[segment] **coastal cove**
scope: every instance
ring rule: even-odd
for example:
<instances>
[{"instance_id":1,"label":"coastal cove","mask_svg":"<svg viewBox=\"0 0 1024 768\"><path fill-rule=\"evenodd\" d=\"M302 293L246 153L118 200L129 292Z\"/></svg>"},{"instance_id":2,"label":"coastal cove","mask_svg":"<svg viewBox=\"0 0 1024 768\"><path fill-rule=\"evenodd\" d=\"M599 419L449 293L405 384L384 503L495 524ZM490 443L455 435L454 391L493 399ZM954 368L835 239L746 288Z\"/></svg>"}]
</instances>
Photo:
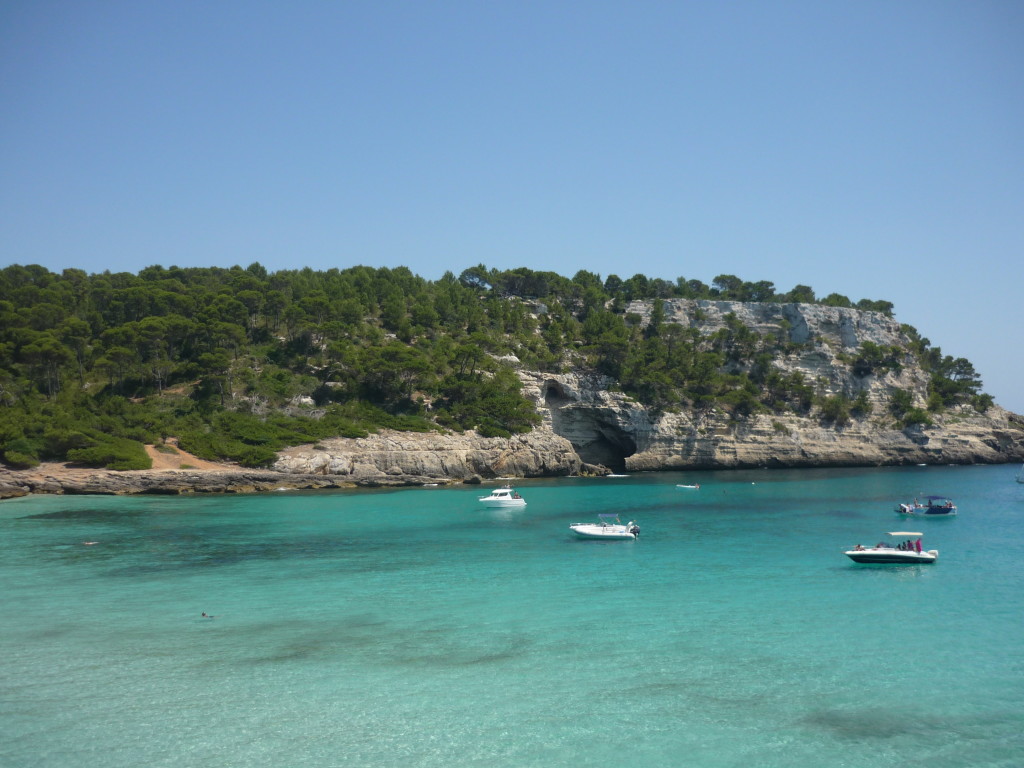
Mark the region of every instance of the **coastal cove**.
<instances>
[{"instance_id":1,"label":"coastal cove","mask_svg":"<svg viewBox=\"0 0 1024 768\"><path fill-rule=\"evenodd\" d=\"M552 766L673 765L897 766L911 761L949 767L1009 768L1024 763L1024 595L1024 485L1014 482L1018 466L1008 465L657 472L616 477L519 479L525 509L484 509L476 500L496 484L176 496L33 495L0 503L0 603L3 641L0 763L51 768L154 766ZM893 510L898 502L933 493L948 494L960 508L955 519L914 521L940 559L930 566L861 566L841 554L857 542L868 545L907 524ZM586 541L573 538L568 525L612 512L641 525L637 541Z\"/></svg>"}]
</instances>

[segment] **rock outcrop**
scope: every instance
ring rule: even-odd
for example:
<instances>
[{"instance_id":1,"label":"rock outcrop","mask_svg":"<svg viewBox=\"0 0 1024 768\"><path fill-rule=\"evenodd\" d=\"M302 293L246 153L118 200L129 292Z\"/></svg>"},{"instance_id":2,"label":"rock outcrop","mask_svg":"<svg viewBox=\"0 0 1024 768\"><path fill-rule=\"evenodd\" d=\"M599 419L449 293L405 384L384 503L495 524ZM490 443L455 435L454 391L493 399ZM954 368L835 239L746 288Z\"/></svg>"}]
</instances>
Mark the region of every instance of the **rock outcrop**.
<instances>
[{"instance_id":1,"label":"rock outcrop","mask_svg":"<svg viewBox=\"0 0 1024 768\"><path fill-rule=\"evenodd\" d=\"M341 438L322 441L315 446L300 446L283 451L274 466L276 471L346 477L361 481L400 476L470 480L476 478L561 476L608 472L602 468L589 466L583 462L569 441L549 430L542 429L509 438L482 437L472 431L462 434L412 433L387 431L364 438Z\"/></svg>"},{"instance_id":2,"label":"rock outcrop","mask_svg":"<svg viewBox=\"0 0 1024 768\"><path fill-rule=\"evenodd\" d=\"M236 471L130 471L90 470L59 465L43 465L31 470L0 470L0 499L14 498L34 493L46 493L76 495L92 494L113 495L147 494L158 495L251 493L281 490L303 490L341 488L414 486L438 482L438 478L395 474L387 475L377 473L372 476L347 476L240 469Z\"/></svg>"}]
</instances>

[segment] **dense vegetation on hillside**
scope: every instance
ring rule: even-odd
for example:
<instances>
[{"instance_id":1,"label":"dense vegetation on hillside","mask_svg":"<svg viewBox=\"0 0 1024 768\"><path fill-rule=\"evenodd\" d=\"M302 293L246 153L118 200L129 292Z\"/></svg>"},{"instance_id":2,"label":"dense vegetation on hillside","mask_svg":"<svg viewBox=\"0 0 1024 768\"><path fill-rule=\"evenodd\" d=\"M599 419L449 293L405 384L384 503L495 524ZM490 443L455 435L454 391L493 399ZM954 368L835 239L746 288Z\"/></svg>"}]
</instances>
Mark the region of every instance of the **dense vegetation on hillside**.
<instances>
[{"instance_id":1,"label":"dense vegetation on hillside","mask_svg":"<svg viewBox=\"0 0 1024 768\"><path fill-rule=\"evenodd\" d=\"M889 301L851 300L835 293L819 300L807 285L779 294L770 282L749 283L726 274L708 286L698 280L607 277L581 271L572 278L524 269L500 271L480 266L430 282L405 269L286 270L270 273L257 262L244 269L149 267L138 273L90 274L70 268L57 275L40 266L10 266L0 271L0 451L7 466L27 467L46 459L125 469L150 465L142 446L175 435L182 448L208 459L230 459L252 467L267 463L284 446L336 436L359 436L383 426L402 430L475 429L491 437L527 431L539 420L504 357L515 355L526 368L552 372L573 364L613 376L625 392L654 408L719 407L736 414L819 410L822 418L840 423L870 407L863 401L823 397L800 374L780 375L770 361L794 349L787 340L760 336L731 318L728 327L708 337L666 321L659 301L647 326L623 310L631 299L695 298L746 301L806 302L892 313ZM981 410L990 404L969 361L947 357L907 326L915 354L932 377L930 411L969 401ZM902 366L907 351L866 344L849 361L862 376ZM892 403L892 417L906 423L928 421L928 412L913 408L908 394Z\"/></svg>"}]
</instances>

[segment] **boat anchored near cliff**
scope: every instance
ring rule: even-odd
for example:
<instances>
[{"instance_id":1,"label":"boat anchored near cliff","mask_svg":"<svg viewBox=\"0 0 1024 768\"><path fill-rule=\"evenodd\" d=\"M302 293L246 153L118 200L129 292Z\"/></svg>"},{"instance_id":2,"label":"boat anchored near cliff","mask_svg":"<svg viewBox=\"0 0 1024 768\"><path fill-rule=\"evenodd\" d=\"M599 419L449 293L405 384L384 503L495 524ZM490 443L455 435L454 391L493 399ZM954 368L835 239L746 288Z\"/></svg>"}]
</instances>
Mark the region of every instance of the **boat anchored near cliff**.
<instances>
[{"instance_id":1,"label":"boat anchored near cliff","mask_svg":"<svg viewBox=\"0 0 1024 768\"><path fill-rule=\"evenodd\" d=\"M521 495L509 486L496 488L487 496L477 499L480 503L490 507L517 507L526 506L526 501Z\"/></svg>"},{"instance_id":2,"label":"boat anchored near cliff","mask_svg":"<svg viewBox=\"0 0 1024 768\"><path fill-rule=\"evenodd\" d=\"M870 564L932 564L938 559L938 550L921 550L921 538L923 534L919 532L895 531L887 534L895 539L905 539L896 543L881 542L873 546L865 547L859 544L843 553L855 562Z\"/></svg>"}]
</instances>

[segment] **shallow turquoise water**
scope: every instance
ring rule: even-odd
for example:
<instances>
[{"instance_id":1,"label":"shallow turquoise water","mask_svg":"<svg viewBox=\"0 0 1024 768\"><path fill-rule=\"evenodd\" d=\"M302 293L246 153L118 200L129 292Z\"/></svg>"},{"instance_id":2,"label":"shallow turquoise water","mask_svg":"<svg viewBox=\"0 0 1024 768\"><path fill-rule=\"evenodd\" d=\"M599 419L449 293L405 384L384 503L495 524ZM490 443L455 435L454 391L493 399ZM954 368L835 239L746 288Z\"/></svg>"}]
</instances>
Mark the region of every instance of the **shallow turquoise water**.
<instances>
[{"instance_id":1,"label":"shallow turquoise water","mask_svg":"<svg viewBox=\"0 0 1024 768\"><path fill-rule=\"evenodd\" d=\"M894 766L912 762L938 766L1024 766L1024 486L1014 482L1015 466L653 474L614 479L525 481L518 485L530 504L521 511L484 510L475 501L489 487L187 498L39 497L0 503L0 759L2 766L492 766ZM942 553L934 566L857 566L840 551L899 529L924 531L924 545ZM641 523L637 542L593 542L570 539L567 525L610 510ZM961 508L955 519L904 521L891 511L897 501L928 493L950 494ZM700 482L699 492L677 488L676 482Z\"/></svg>"}]
</instances>

